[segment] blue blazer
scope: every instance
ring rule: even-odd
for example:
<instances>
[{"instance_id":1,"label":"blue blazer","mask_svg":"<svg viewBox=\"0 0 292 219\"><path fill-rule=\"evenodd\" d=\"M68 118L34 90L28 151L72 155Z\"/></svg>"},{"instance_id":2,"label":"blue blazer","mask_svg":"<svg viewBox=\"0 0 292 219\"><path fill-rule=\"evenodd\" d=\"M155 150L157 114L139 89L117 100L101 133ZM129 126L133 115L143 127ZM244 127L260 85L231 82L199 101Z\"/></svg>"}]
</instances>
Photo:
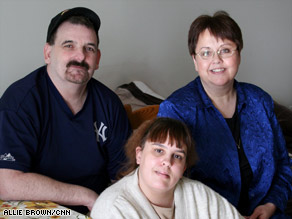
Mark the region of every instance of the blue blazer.
<instances>
[{"instance_id":1,"label":"blue blazer","mask_svg":"<svg viewBox=\"0 0 292 219\"><path fill-rule=\"evenodd\" d=\"M291 196L292 187L291 186L292 181L291 160L288 155L284 138L281 129L274 113L274 107L272 97L257 86L245 83L239 83L235 80L234 85L237 92L237 109L240 121L240 134L243 147L253 173L253 177L249 193L250 204L249 209L250 215L258 205L271 202L276 205L280 214L285 210L288 198ZM176 91L160 105L158 116L163 117L169 117L181 120L187 124L191 131L196 144L196 150L199 156L199 161L191 171L191 178L201 181L219 193L237 207L241 189L241 179L238 154L236 144L227 123L205 92L199 77L196 79L185 86Z\"/></svg>"}]
</instances>

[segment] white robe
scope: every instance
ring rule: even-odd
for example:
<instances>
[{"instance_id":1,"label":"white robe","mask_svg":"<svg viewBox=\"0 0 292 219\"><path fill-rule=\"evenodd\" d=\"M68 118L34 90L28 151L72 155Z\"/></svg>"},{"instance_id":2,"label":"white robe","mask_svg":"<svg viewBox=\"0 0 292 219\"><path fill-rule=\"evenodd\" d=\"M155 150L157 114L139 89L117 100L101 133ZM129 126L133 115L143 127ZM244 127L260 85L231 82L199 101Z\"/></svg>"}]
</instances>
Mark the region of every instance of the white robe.
<instances>
[{"instance_id":1,"label":"white robe","mask_svg":"<svg viewBox=\"0 0 292 219\"><path fill-rule=\"evenodd\" d=\"M99 196L94 205L90 216L94 219L115 219L124 218L129 219L131 218L136 219L140 218L159 219L159 217L149 202L140 189L138 183L138 168L134 173L126 176L108 188ZM240 214L227 200L205 185L200 182L183 177L176 186L174 194L175 210L175 219L206 219L211 218L232 219L243 218Z\"/></svg>"}]
</instances>

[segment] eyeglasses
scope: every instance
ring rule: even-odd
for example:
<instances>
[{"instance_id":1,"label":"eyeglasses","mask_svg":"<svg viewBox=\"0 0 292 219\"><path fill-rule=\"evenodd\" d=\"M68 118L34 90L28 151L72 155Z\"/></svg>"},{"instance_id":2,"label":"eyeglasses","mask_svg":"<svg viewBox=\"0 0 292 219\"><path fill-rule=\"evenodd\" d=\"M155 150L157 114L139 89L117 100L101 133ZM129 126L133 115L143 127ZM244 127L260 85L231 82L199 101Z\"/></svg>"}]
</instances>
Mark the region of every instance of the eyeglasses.
<instances>
[{"instance_id":1,"label":"eyeglasses","mask_svg":"<svg viewBox=\"0 0 292 219\"><path fill-rule=\"evenodd\" d=\"M234 49L234 47L224 46L222 47L220 47L216 52L220 58L224 59L225 58L231 57L237 49ZM199 55L203 60L210 60L214 58L215 52L214 50L208 47L204 47L197 53L195 53L195 55Z\"/></svg>"}]
</instances>

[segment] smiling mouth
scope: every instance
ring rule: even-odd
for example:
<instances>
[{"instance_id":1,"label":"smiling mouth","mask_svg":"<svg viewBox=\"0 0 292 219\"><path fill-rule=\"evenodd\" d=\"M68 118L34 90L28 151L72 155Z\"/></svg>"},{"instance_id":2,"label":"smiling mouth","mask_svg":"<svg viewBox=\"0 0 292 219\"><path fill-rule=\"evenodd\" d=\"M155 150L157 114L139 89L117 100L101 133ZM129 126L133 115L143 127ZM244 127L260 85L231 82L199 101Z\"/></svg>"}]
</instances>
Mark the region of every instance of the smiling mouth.
<instances>
[{"instance_id":1,"label":"smiling mouth","mask_svg":"<svg viewBox=\"0 0 292 219\"><path fill-rule=\"evenodd\" d=\"M211 72L216 73L221 73L225 71L225 68L215 68L217 69L212 69Z\"/></svg>"}]
</instances>

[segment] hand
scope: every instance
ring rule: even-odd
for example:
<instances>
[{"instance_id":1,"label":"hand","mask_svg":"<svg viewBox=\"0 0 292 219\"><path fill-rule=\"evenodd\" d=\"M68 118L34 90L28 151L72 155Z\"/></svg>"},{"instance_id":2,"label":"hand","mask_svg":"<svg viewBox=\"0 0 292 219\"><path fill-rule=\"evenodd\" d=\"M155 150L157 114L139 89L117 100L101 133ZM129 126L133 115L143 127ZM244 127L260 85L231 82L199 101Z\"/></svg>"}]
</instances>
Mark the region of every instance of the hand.
<instances>
[{"instance_id":1,"label":"hand","mask_svg":"<svg viewBox=\"0 0 292 219\"><path fill-rule=\"evenodd\" d=\"M248 217L244 217L247 219L267 219L271 217L275 212L276 210L276 206L272 203L267 203L263 205L261 205L256 208L255 209L252 215Z\"/></svg>"},{"instance_id":2,"label":"hand","mask_svg":"<svg viewBox=\"0 0 292 219\"><path fill-rule=\"evenodd\" d=\"M92 191L92 192L88 198L88 201L86 205L85 205L89 210L90 211L91 211L95 202L98 197L98 193L97 195L96 193Z\"/></svg>"}]
</instances>

